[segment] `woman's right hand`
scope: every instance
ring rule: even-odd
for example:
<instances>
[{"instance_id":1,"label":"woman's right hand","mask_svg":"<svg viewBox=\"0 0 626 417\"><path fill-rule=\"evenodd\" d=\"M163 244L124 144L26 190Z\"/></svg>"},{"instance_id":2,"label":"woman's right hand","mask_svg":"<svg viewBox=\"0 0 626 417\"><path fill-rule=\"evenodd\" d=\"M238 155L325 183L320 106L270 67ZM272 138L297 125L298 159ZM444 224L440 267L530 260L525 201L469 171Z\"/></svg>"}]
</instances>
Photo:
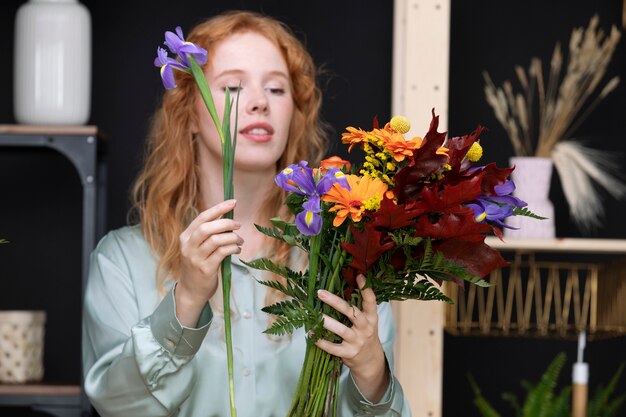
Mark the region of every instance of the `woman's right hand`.
<instances>
[{"instance_id":1,"label":"woman's right hand","mask_svg":"<svg viewBox=\"0 0 626 417\"><path fill-rule=\"evenodd\" d=\"M227 256L240 253L243 239L233 231L240 229L241 224L231 219L223 218L226 213L233 210L236 204L236 200L228 200L214 206L200 213L180 235L181 267L181 274L175 291L176 313L181 324L187 327L195 327L203 308L217 290L219 273L221 263Z\"/></svg>"}]
</instances>

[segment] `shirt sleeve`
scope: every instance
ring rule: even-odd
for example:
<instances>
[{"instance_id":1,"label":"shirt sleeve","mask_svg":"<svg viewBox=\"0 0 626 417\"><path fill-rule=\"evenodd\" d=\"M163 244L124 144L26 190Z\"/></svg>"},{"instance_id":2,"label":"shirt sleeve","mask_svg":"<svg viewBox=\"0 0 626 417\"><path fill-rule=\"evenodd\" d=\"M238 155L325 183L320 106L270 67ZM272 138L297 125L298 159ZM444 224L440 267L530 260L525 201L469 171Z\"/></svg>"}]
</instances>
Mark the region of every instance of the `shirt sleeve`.
<instances>
[{"instance_id":1,"label":"shirt sleeve","mask_svg":"<svg viewBox=\"0 0 626 417\"><path fill-rule=\"evenodd\" d=\"M168 416L173 414L188 396L195 383L194 357L206 334L212 318L212 313L207 303L195 330L181 325L175 314L175 303L172 289L158 305L153 313L142 319L135 292L131 269L125 259L133 256L132 249L122 248L114 234L108 234L100 243L91 256L89 279L85 296L83 323L83 367L85 374L84 387L87 395L101 416Z\"/></svg>"},{"instance_id":2,"label":"shirt sleeve","mask_svg":"<svg viewBox=\"0 0 626 417\"><path fill-rule=\"evenodd\" d=\"M390 374L390 382L381 400L377 403L373 403L364 397L347 369L342 373L341 380L339 404L339 416L344 417L353 416L357 417L366 416L397 417L411 417L411 412L400 383L393 374L393 345L395 338L395 326L390 305L386 302L378 306L379 322L379 337L384 349Z\"/></svg>"}]
</instances>

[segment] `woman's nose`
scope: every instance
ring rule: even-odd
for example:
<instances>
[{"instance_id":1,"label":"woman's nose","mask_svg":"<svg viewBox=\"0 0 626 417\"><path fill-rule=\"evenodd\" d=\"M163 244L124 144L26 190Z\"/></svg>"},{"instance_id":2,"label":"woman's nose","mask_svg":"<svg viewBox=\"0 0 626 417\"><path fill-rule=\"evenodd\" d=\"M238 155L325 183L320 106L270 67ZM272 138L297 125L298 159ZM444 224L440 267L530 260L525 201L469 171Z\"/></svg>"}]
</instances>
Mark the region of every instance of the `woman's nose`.
<instances>
[{"instance_id":1,"label":"woman's nose","mask_svg":"<svg viewBox=\"0 0 626 417\"><path fill-rule=\"evenodd\" d=\"M255 89L252 91L250 91L251 95L249 98L249 101L247 107L248 112L253 113L267 113L269 110L269 104L265 92L265 90L261 89Z\"/></svg>"}]
</instances>

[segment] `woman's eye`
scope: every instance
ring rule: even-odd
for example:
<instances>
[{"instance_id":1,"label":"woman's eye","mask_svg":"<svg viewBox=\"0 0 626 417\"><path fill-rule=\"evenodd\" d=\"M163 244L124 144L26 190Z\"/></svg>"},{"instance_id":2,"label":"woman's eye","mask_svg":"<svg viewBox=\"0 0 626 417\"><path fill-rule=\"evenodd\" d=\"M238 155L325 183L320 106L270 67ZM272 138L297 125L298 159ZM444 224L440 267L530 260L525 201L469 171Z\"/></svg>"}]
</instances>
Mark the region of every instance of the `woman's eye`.
<instances>
[{"instance_id":1,"label":"woman's eye","mask_svg":"<svg viewBox=\"0 0 626 417\"><path fill-rule=\"evenodd\" d=\"M224 93L227 89L232 95L232 93L236 93L240 91L241 89L241 87L237 86L227 86L223 88Z\"/></svg>"},{"instance_id":2,"label":"woman's eye","mask_svg":"<svg viewBox=\"0 0 626 417\"><path fill-rule=\"evenodd\" d=\"M285 93L285 89L281 88L267 88L267 89L271 94L280 95L284 95Z\"/></svg>"}]
</instances>

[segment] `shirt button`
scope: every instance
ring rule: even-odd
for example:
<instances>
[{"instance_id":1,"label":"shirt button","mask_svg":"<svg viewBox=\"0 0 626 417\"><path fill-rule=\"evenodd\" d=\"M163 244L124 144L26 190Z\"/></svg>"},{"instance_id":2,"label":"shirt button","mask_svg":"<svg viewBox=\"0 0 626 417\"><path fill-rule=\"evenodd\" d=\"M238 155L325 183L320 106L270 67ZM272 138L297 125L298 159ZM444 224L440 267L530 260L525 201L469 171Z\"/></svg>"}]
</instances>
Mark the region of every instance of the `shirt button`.
<instances>
[{"instance_id":1,"label":"shirt button","mask_svg":"<svg viewBox=\"0 0 626 417\"><path fill-rule=\"evenodd\" d=\"M252 373L251 369L247 368L244 368L243 370L243 374L244 376L248 376Z\"/></svg>"},{"instance_id":2,"label":"shirt button","mask_svg":"<svg viewBox=\"0 0 626 417\"><path fill-rule=\"evenodd\" d=\"M250 273L250 271L246 268L245 267L242 271L243 275L249 275Z\"/></svg>"},{"instance_id":3,"label":"shirt button","mask_svg":"<svg viewBox=\"0 0 626 417\"><path fill-rule=\"evenodd\" d=\"M244 319L250 319L252 317L252 313L249 311L244 311L242 315Z\"/></svg>"}]
</instances>

